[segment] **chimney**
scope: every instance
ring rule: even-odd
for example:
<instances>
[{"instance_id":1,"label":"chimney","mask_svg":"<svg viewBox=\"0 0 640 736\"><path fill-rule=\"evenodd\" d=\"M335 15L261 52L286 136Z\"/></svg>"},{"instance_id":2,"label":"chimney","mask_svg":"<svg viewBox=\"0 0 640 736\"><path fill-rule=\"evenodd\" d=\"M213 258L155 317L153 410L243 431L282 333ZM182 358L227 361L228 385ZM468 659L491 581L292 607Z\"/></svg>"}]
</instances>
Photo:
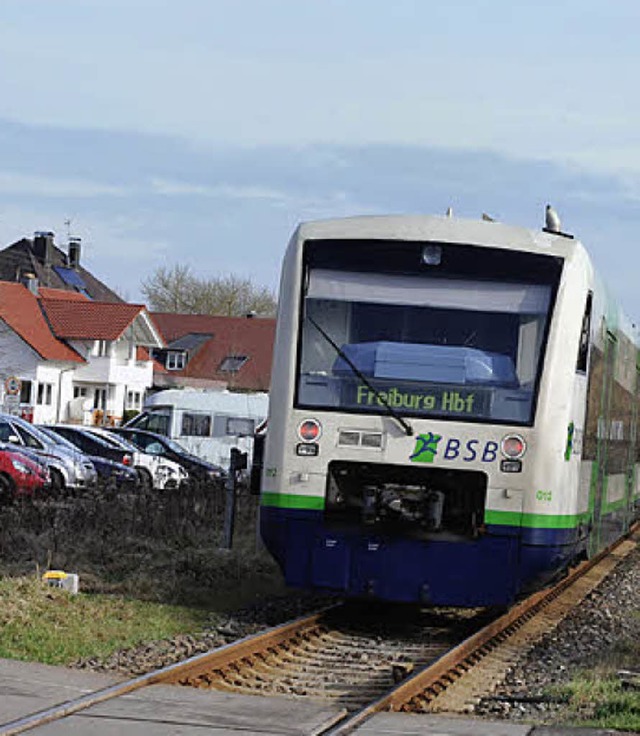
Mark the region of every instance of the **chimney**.
<instances>
[{"instance_id":1,"label":"chimney","mask_svg":"<svg viewBox=\"0 0 640 736\"><path fill-rule=\"evenodd\" d=\"M77 237L69 238L68 249L68 266L76 271L80 265L81 245L81 239Z\"/></svg>"},{"instance_id":2,"label":"chimney","mask_svg":"<svg viewBox=\"0 0 640 736\"><path fill-rule=\"evenodd\" d=\"M49 231L37 231L34 233L33 246L33 250L34 254L44 265L46 267L51 265L53 256L54 240L54 233Z\"/></svg>"},{"instance_id":3,"label":"chimney","mask_svg":"<svg viewBox=\"0 0 640 736\"><path fill-rule=\"evenodd\" d=\"M37 277L34 273L28 272L23 275L22 280L23 285L33 294L38 297L39 291L39 286Z\"/></svg>"}]
</instances>

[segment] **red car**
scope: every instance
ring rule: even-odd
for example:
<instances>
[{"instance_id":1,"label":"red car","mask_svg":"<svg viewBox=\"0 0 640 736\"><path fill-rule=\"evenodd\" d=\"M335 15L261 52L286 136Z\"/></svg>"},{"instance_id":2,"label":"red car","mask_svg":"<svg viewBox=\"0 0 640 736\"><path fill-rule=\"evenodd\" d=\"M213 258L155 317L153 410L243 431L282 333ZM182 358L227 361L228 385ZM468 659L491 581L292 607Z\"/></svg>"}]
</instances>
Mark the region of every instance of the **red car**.
<instances>
[{"instance_id":1,"label":"red car","mask_svg":"<svg viewBox=\"0 0 640 736\"><path fill-rule=\"evenodd\" d=\"M0 450L0 502L7 502L19 496L30 496L42 490L50 481L48 469L24 454L4 446Z\"/></svg>"}]
</instances>

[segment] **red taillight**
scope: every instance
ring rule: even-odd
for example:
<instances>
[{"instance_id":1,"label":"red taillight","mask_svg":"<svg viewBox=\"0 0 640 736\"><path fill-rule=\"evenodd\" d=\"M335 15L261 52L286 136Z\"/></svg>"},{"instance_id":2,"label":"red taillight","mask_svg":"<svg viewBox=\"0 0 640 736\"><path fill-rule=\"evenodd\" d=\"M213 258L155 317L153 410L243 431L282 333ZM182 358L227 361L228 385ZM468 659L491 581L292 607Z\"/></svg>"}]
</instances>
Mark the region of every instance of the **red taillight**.
<instances>
[{"instance_id":1,"label":"red taillight","mask_svg":"<svg viewBox=\"0 0 640 736\"><path fill-rule=\"evenodd\" d=\"M321 431L321 425L315 420L309 419L302 422L298 429L299 438L305 442L314 442L320 437Z\"/></svg>"},{"instance_id":2,"label":"red taillight","mask_svg":"<svg viewBox=\"0 0 640 736\"><path fill-rule=\"evenodd\" d=\"M131 455L129 454L125 454L121 463L127 466L131 466L133 464L133 460Z\"/></svg>"}]
</instances>

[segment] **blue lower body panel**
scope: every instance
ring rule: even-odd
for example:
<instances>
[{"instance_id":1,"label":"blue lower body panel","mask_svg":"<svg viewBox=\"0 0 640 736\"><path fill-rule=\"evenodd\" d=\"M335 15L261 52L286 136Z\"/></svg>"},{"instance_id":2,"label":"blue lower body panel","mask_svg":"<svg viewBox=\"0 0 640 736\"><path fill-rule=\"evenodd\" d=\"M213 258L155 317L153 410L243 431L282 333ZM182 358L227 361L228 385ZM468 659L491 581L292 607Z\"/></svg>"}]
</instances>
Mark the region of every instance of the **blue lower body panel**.
<instances>
[{"instance_id":1,"label":"blue lower body panel","mask_svg":"<svg viewBox=\"0 0 640 736\"><path fill-rule=\"evenodd\" d=\"M287 584L294 587L322 590L350 597L363 597L400 602L460 606L509 605L521 592L542 586L569 564L576 551L576 530L531 530L512 527L489 527L486 533L473 540L433 540L386 536L359 529L326 528L322 511L299 510L262 507L261 512L261 531L264 542L281 567Z\"/></svg>"}]
</instances>

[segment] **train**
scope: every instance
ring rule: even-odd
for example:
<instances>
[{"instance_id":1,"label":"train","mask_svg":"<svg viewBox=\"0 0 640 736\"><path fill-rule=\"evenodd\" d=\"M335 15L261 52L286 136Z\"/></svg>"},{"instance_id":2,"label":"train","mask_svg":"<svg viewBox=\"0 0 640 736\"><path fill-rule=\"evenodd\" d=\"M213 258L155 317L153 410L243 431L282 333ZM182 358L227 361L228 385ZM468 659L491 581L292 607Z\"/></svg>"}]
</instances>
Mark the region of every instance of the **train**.
<instances>
[{"instance_id":1,"label":"train","mask_svg":"<svg viewBox=\"0 0 640 736\"><path fill-rule=\"evenodd\" d=\"M637 436L639 383L638 334L599 276L585 247L553 218L537 230L497 222L436 215L383 215L321 220L299 224L289 242L282 262L267 430L260 460L260 533L267 551L276 559L288 586L358 599L454 607L505 606L562 576L571 565L594 555L628 532L640 512Z\"/></svg>"}]
</instances>

